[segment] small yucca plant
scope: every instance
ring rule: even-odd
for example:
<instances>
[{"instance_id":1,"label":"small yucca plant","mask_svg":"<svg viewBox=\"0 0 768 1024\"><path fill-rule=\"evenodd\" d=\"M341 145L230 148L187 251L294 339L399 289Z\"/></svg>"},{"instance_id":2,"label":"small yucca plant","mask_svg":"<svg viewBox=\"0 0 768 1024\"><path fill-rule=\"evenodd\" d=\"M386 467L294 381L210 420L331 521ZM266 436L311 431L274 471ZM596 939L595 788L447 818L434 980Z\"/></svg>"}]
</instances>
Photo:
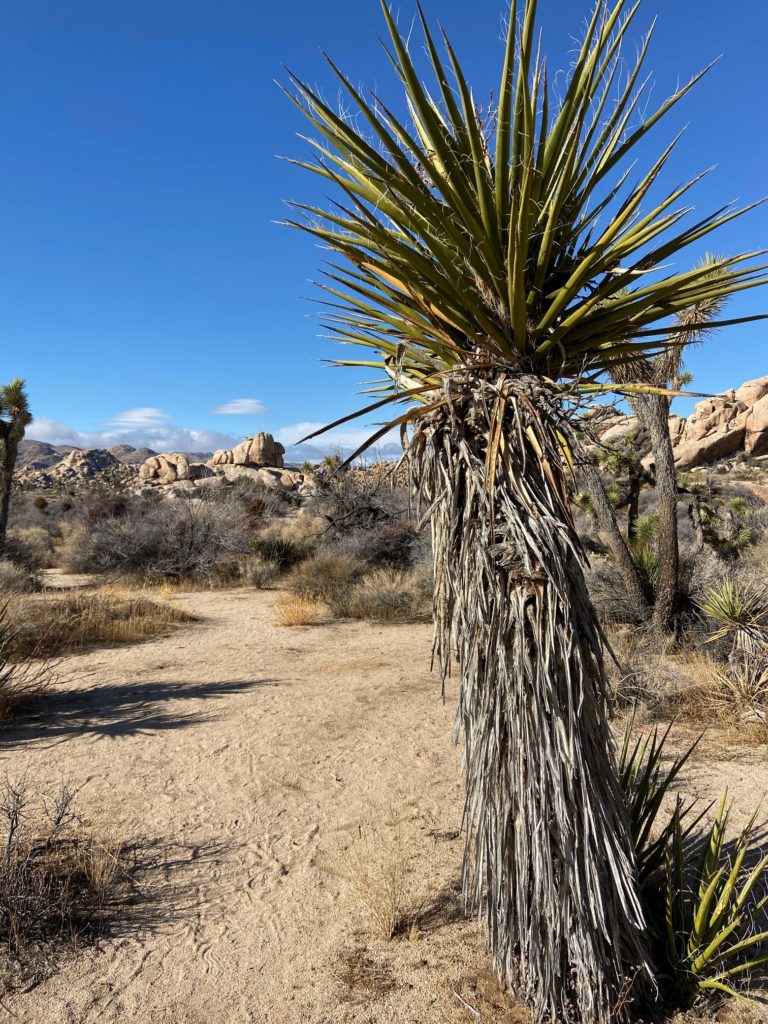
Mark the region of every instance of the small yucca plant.
<instances>
[{"instance_id":1,"label":"small yucca plant","mask_svg":"<svg viewBox=\"0 0 768 1024\"><path fill-rule=\"evenodd\" d=\"M732 641L733 652L756 653L768 649L768 587L752 589L727 577L698 602L699 609L708 618L718 625L707 638L707 643L715 643L728 639Z\"/></svg>"},{"instance_id":2,"label":"small yucca plant","mask_svg":"<svg viewBox=\"0 0 768 1024\"><path fill-rule=\"evenodd\" d=\"M675 827L672 819L659 829L657 821L662 802L698 744L700 738L665 768L665 745L671 730L671 725L662 733L657 729L632 741L633 719L626 728L619 763L619 776L630 811L630 820L637 853L639 878L643 887L658 883L664 871L667 848ZM683 838L691 834L700 820L701 815L688 823ZM681 808L680 819L686 817L693 807L693 801Z\"/></svg>"},{"instance_id":3,"label":"small yucca plant","mask_svg":"<svg viewBox=\"0 0 768 1024\"><path fill-rule=\"evenodd\" d=\"M699 740L663 767L668 758L665 748L672 727L631 740L633 722L626 728L620 763L620 775L638 853L638 867L644 904L663 993L669 1004L688 1006L702 993L716 991L744 998L737 988L755 969L768 962L768 932L760 926L760 915L768 903L768 855L761 855L756 839L755 815L735 841L726 842L729 810L725 794L710 827L702 834L698 828L711 805L696 813L696 801L683 802L678 796L672 815L665 821L660 816L662 805Z\"/></svg>"},{"instance_id":4,"label":"small yucca plant","mask_svg":"<svg viewBox=\"0 0 768 1024\"><path fill-rule=\"evenodd\" d=\"M726 836L730 811L725 794L701 847L701 851L692 871L685 851L684 812L678 803L673 816L670 841L667 846L665 910L667 958L677 992L683 1004L690 1004L699 992L713 990L744 998L735 986L768 961L768 931L760 928L761 915L768 902L768 854L760 856L755 841L755 815L734 842L727 844Z\"/></svg>"}]
</instances>

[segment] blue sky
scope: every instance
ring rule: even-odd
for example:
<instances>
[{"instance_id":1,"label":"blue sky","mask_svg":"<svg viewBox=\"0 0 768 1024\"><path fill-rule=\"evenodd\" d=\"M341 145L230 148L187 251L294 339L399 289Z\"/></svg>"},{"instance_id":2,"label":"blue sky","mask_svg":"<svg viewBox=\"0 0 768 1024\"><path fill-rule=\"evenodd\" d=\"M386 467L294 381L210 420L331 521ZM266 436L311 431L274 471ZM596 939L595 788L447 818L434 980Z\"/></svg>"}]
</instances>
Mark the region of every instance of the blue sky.
<instances>
[{"instance_id":1,"label":"blue sky","mask_svg":"<svg viewBox=\"0 0 768 1024\"><path fill-rule=\"evenodd\" d=\"M286 65L333 97L336 91L319 51L324 47L354 79L397 97L376 37L384 28L376 0L336 0L322 5L299 0L265 4L260 0L6 0L0 11L0 221L2 225L0 327L3 380L19 374L27 379L37 420L28 436L83 445L127 441L165 448L209 448L260 429L294 441L305 424L326 422L355 407L358 373L327 368L320 361L339 352L319 337L310 283L321 257L310 238L277 226L287 198L323 200L320 185L276 158L276 154L303 155L302 122L274 84ZM653 137L659 147L686 122L690 126L667 175L670 187L713 163L720 166L696 191L697 210L706 211L734 198L756 199L768 192L765 69L768 8L751 0L706 5L697 0L648 0L638 22L643 28L660 15L649 65L655 72L657 100L718 54L724 59ZM429 18L443 22L458 49L479 97L494 89L500 60L503 4L497 0L425 0ZM725 330L689 356L697 390L717 391L768 372L764 343L768 323ZM572 0L540 0L549 66L563 66L590 5ZM768 247L768 209L761 209L720 233L718 251ZM729 308L733 316L768 310L768 291L747 293ZM402 24L410 24L415 4L396 5ZM352 443L361 431L356 429L330 443Z\"/></svg>"}]
</instances>

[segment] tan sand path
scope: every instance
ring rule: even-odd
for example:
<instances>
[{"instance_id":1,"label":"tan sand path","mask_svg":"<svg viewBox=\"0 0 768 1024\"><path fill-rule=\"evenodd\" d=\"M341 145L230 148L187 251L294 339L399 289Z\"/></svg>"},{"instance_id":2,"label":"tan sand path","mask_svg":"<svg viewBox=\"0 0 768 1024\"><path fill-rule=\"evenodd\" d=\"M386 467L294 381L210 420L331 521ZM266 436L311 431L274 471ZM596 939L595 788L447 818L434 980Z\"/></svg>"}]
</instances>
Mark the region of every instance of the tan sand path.
<instances>
[{"instance_id":1,"label":"tan sand path","mask_svg":"<svg viewBox=\"0 0 768 1024\"><path fill-rule=\"evenodd\" d=\"M461 853L459 757L451 741L454 696L443 706L437 678L429 673L430 631L427 627L343 623L288 629L274 625L271 594L238 591L187 594L173 600L204 619L164 639L67 658L47 714L21 725L2 745L3 770L53 789L62 778L81 790L78 802L90 824L120 822L127 837L142 835L152 844L151 855L176 866L147 872L141 919L71 962L34 990L7 1002L29 1024L117 1022L287 1022L465 1020L471 1016L453 994L486 964L477 927L459 918L455 889ZM362 823L389 821L392 806L402 812L400 830L413 869L412 899L444 902L445 909L430 915L419 940L378 940L348 883L332 871ZM380 965L390 990L370 996L340 980L347 957L365 954Z\"/></svg>"}]
</instances>

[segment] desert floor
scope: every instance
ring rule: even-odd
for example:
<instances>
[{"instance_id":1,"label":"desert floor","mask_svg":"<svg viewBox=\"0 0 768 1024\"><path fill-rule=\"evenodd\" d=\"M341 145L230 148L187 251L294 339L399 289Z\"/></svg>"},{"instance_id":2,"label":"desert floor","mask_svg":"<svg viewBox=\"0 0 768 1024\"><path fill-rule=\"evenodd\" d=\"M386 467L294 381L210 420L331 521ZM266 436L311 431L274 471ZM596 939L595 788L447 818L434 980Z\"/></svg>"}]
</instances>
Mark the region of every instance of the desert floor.
<instances>
[{"instance_id":1,"label":"desert floor","mask_svg":"<svg viewBox=\"0 0 768 1024\"><path fill-rule=\"evenodd\" d=\"M167 638L63 659L57 687L38 716L24 718L2 736L2 771L52 793L62 780L79 789L78 806L89 826L138 843L139 892L135 907L96 947L82 950L39 986L4 1000L4 1010L29 1024L88 1024L135 1021L145 1024L325 1024L329 1022L411 1022L524 1021L520 1008L506 1009L490 973L478 925L463 918L458 888L462 849L460 755L451 740L456 687L441 703L438 678L429 671L431 632L426 626L390 626L346 622L291 629L275 625L274 594L244 591L179 594L172 599L201 619ZM684 779L685 792L711 798L728 786L736 804L737 825L768 790L766 747L715 744L696 755ZM380 860L401 865L406 928L390 942L380 938L358 892L362 885L378 886L384 874Z\"/></svg>"}]
</instances>

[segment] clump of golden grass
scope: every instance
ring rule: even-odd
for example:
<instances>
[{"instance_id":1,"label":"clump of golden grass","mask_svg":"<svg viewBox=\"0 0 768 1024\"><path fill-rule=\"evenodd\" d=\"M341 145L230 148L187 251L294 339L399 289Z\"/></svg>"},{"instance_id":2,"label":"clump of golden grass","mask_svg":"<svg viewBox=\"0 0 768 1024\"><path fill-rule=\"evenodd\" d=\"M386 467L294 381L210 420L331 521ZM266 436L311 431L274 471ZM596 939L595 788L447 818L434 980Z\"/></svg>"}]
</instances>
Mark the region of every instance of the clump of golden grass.
<instances>
[{"instance_id":1,"label":"clump of golden grass","mask_svg":"<svg viewBox=\"0 0 768 1024\"><path fill-rule=\"evenodd\" d=\"M290 593L281 593L278 597L276 603L277 621L279 625L286 626L315 625L327 619L327 610L322 601L312 598Z\"/></svg>"},{"instance_id":2,"label":"clump of golden grass","mask_svg":"<svg viewBox=\"0 0 768 1024\"><path fill-rule=\"evenodd\" d=\"M4 850L0 863L0 975L6 989L40 979L51 970L57 956L77 944L96 937L129 889L130 877L126 843L112 838L99 838L84 828L73 810L73 793L64 785L53 800L31 798L26 785L7 782L0 790L0 841Z\"/></svg>"},{"instance_id":3,"label":"clump of golden grass","mask_svg":"<svg viewBox=\"0 0 768 1024\"><path fill-rule=\"evenodd\" d=\"M165 633L176 625L195 620L186 612L169 604L150 601L144 597L106 590L84 593L51 594L13 599L8 606L9 619L14 631L13 656L16 661L28 658L49 658L103 644L111 645L135 642Z\"/></svg>"},{"instance_id":4,"label":"clump of golden grass","mask_svg":"<svg viewBox=\"0 0 768 1024\"><path fill-rule=\"evenodd\" d=\"M342 856L336 873L347 881L356 897L363 905L378 936L388 940L405 928L408 919L406 913L409 870L408 856L399 824L389 827L382 821L358 827L358 834Z\"/></svg>"}]
</instances>

